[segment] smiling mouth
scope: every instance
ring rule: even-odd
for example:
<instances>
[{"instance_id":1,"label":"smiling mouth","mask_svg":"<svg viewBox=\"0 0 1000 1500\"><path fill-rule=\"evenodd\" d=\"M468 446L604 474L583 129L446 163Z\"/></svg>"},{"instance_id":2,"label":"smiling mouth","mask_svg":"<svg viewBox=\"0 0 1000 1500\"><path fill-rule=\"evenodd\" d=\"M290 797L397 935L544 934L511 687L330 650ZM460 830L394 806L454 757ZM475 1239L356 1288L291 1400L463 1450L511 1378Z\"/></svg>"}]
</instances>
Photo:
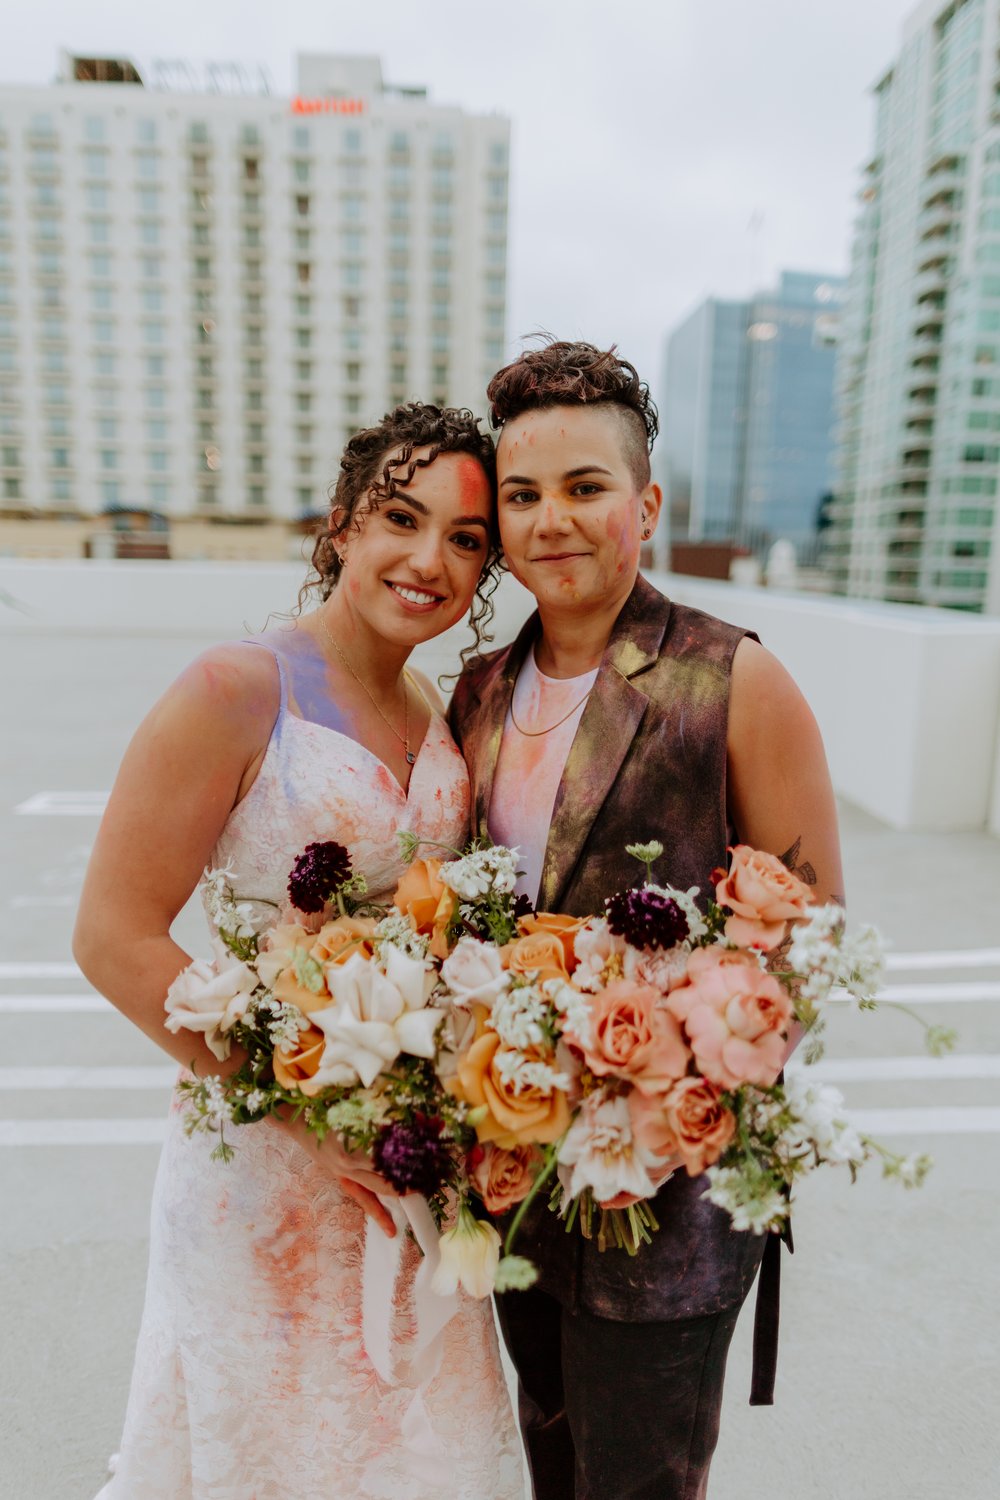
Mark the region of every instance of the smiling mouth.
<instances>
[{"instance_id":1,"label":"smiling mouth","mask_svg":"<svg viewBox=\"0 0 1000 1500\"><path fill-rule=\"evenodd\" d=\"M551 561L560 562L564 562L586 556L586 553L568 552L557 554L547 554L539 556L532 560L536 562L547 562Z\"/></svg>"},{"instance_id":2,"label":"smiling mouth","mask_svg":"<svg viewBox=\"0 0 1000 1500\"><path fill-rule=\"evenodd\" d=\"M426 606L439 604L443 602L443 596L403 586L387 581L387 587L405 601L413 605Z\"/></svg>"}]
</instances>

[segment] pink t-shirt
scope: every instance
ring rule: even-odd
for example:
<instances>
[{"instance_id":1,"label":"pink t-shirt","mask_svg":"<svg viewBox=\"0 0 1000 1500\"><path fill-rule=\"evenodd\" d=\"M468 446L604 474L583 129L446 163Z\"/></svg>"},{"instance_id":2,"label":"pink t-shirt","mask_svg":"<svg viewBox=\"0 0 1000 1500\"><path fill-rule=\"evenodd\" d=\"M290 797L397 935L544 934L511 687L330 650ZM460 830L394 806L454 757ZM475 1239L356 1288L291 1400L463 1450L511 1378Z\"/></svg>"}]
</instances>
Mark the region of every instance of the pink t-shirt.
<instances>
[{"instance_id":1,"label":"pink t-shirt","mask_svg":"<svg viewBox=\"0 0 1000 1500\"><path fill-rule=\"evenodd\" d=\"M488 814L488 831L495 842L520 850L517 890L534 902L537 898L554 803L565 764L598 669L570 679L554 679L543 675L536 666L533 647L520 670L505 723ZM536 733L555 725L547 734Z\"/></svg>"}]
</instances>

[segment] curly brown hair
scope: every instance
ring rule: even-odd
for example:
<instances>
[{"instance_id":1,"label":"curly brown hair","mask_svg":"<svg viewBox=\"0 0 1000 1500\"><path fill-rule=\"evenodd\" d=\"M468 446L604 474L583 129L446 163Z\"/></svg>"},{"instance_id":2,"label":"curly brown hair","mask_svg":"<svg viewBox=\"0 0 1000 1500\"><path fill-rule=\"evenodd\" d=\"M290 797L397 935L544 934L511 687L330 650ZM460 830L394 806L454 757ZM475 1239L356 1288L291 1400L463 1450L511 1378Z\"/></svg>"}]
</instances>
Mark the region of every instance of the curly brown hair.
<instances>
[{"instance_id":1,"label":"curly brown hair","mask_svg":"<svg viewBox=\"0 0 1000 1500\"><path fill-rule=\"evenodd\" d=\"M488 629L494 614L492 598L500 579L501 551L496 516L496 467L494 442L470 410L413 402L397 406L376 425L356 432L347 443L340 461L340 473L330 495L330 513L316 534L311 559L311 571L299 594L299 607L315 591L324 602L336 586L343 567L335 544L368 510L381 506L412 480L417 469L429 466L442 453L468 453L478 461L486 474L493 500L485 561L468 619L476 640L462 652L463 661L492 639ZM414 450L427 448L427 454L414 458Z\"/></svg>"},{"instance_id":2,"label":"curly brown hair","mask_svg":"<svg viewBox=\"0 0 1000 1500\"><path fill-rule=\"evenodd\" d=\"M619 356L615 344L605 351L585 342L571 342L550 339L541 347L526 351L494 375L487 389L491 424L496 430L525 411L544 409L562 405L604 405L620 416L624 451L638 489L650 483L649 454L659 430L658 414L647 384L640 379L633 365Z\"/></svg>"}]
</instances>

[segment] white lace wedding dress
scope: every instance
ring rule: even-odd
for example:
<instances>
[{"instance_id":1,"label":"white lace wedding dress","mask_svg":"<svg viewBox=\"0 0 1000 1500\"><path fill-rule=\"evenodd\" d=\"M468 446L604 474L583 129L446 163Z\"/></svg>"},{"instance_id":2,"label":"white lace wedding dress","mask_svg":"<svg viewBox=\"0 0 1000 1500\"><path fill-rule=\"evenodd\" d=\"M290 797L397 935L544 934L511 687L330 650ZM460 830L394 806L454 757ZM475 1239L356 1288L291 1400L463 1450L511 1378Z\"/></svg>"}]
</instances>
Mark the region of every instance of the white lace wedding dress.
<instances>
[{"instance_id":1,"label":"white lace wedding dress","mask_svg":"<svg viewBox=\"0 0 1000 1500\"><path fill-rule=\"evenodd\" d=\"M210 1161L211 1140L186 1138L175 1106L154 1190L148 1284L122 1443L113 1476L97 1500L517 1500L524 1492L518 1441L499 1358L490 1304L465 1298L443 1333L443 1353L437 1373L422 1380L408 1367L415 1333L411 1291L421 1254L412 1240L403 1245L391 1316L392 1370L381 1380L365 1349L362 1324L362 1265L366 1225L361 1209L318 1170L301 1148L269 1123L226 1132L237 1153L231 1165ZM466 769L441 718L433 716L413 770L408 796L378 758L350 738L289 713L285 669L276 653L281 682L281 708L257 780L224 829L211 861L237 871L237 891L283 903L292 860L313 840L335 839L350 849L355 870L367 875L375 899L389 894L402 873L395 831L404 826L430 839L459 844L466 838L469 794Z\"/></svg>"}]
</instances>

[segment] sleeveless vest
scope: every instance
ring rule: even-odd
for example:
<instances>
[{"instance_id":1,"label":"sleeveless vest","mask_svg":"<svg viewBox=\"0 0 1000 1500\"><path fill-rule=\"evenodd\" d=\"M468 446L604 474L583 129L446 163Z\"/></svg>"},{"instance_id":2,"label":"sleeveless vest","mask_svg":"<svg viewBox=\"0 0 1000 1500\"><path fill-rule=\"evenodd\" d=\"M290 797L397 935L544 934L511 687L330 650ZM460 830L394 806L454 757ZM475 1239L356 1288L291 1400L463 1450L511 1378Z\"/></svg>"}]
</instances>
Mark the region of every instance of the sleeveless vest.
<instances>
[{"instance_id":1,"label":"sleeveless vest","mask_svg":"<svg viewBox=\"0 0 1000 1500\"><path fill-rule=\"evenodd\" d=\"M557 791L537 908L580 915L599 914L608 894L642 883L643 867L625 852L626 844L658 839L666 850L653 875L682 889L698 885L702 899L711 894L710 874L726 861L727 845L736 839L727 819L726 787L728 706L732 661L737 645L749 632L668 600L640 576L615 625ZM718 1312L740 1304L749 1291L769 1237L733 1231L728 1215L701 1198L708 1181L679 1171L662 1187L653 1204L660 1228L634 1258L616 1248L602 1252L540 1204L523 1225L516 1248L540 1266L540 1286L570 1308L581 1306L594 1315L624 1322L666 1321ZM535 613L510 647L490 654L468 670L457 685L450 713L452 728L471 772L475 833L485 837L491 790L504 721L517 674L539 626Z\"/></svg>"}]
</instances>

